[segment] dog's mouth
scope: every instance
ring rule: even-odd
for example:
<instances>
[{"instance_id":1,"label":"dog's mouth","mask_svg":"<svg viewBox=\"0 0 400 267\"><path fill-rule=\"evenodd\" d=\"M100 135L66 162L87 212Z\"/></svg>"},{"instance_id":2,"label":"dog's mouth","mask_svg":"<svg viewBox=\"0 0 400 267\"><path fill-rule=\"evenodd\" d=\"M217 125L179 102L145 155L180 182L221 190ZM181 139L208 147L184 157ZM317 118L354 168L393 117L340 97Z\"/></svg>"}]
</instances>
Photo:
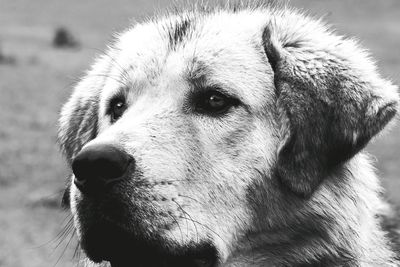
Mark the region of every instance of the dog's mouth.
<instances>
[{"instance_id":1,"label":"dog's mouth","mask_svg":"<svg viewBox=\"0 0 400 267\"><path fill-rule=\"evenodd\" d=\"M160 266L165 267L184 267L211 267L216 266L217 260L217 252L214 246L209 243L194 244L184 245L170 244L163 240L151 240L136 236L111 223L103 222L95 224L82 234L81 243L82 247L89 259L95 262L109 261L112 267L130 267L134 266L141 267L156 267Z\"/></svg>"}]
</instances>

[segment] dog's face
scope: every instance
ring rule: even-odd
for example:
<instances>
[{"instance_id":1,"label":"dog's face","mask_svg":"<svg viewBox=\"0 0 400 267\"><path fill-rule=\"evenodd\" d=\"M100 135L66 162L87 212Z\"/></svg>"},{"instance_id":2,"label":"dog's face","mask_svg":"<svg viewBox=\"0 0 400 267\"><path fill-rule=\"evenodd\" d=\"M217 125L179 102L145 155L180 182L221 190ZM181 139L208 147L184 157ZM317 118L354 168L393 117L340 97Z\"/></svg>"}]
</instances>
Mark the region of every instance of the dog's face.
<instances>
[{"instance_id":1,"label":"dog's face","mask_svg":"<svg viewBox=\"0 0 400 267\"><path fill-rule=\"evenodd\" d=\"M143 266L208 266L227 260L232 252L239 249L249 233L261 231L279 222L285 216L285 196L305 198L315 191L329 171L353 156L393 117L396 98L391 92L381 92L381 87L391 87L372 71L350 65L351 59L342 58L325 43L309 43L313 38L297 33L302 28L286 29L290 23L309 23L325 37L330 35L301 16L274 12L267 10L198 14L190 13L136 26L121 35L106 55L101 57L77 88L62 112L60 139L74 172L68 193L77 231L83 248L90 259L96 262L107 260L116 265L131 261ZM370 71L379 80L360 80ZM335 110L342 105L347 108ZM335 42L343 41L332 37Z\"/></svg>"}]
</instances>

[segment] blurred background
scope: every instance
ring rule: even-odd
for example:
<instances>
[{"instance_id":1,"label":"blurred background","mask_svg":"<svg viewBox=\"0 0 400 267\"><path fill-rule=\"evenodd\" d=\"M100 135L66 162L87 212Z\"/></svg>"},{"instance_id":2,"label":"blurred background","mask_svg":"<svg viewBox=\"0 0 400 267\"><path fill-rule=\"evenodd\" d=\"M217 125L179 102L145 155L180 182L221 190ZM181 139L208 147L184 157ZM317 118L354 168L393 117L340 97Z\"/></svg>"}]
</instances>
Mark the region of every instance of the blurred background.
<instances>
[{"instance_id":1,"label":"blurred background","mask_svg":"<svg viewBox=\"0 0 400 267\"><path fill-rule=\"evenodd\" d=\"M99 0L93 1L71 0L67 1L53 0L0 0L0 266L12 267L25 266L77 266L76 239L71 237L72 231L69 212L60 208L61 197L68 171L56 144L57 119L61 107L68 97L75 82L89 66L93 57L103 51L113 32L122 30L135 20L140 21L158 10L170 5L170 0ZM336 0L292 0L291 5L308 10L309 14L321 17L334 26L339 34L356 37L372 52L383 75L400 85L400 0ZM366 148L375 155L376 165L389 199L394 205L400 206L400 159L400 127L394 127Z\"/></svg>"}]
</instances>

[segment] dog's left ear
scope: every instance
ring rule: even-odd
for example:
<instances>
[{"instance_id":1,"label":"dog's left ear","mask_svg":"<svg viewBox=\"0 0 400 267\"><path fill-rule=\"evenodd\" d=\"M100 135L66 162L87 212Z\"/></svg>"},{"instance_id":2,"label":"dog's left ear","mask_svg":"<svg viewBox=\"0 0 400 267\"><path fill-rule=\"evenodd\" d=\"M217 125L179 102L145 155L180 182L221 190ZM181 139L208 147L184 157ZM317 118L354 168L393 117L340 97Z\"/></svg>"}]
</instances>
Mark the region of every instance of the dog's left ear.
<instances>
[{"instance_id":1,"label":"dog's left ear","mask_svg":"<svg viewBox=\"0 0 400 267\"><path fill-rule=\"evenodd\" d=\"M269 61L274 71L274 77L277 100L277 108L280 112L278 120L282 127L281 144L278 153L276 171L282 182L294 192L303 196L309 196L326 176L365 147L369 140L381 130L395 115L398 105L398 97L395 86L380 77L365 51L359 48L355 42L334 35L323 26L299 15L284 19L285 13L271 23L263 31L263 45Z\"/></svg>"},{"instance_id":2,"label":"dog's left ear","mask_svg":"<svg viewBox=\"0 0 400 267\"><path fill-rule=\"evenodd\" d=\"M77 153L81 150L84 145L97 136L98 132L98 120L99 98L101 91L108 73L110 56L103 56L98 59L91 69L80 82L76 85L72 94L62 109L59 120L58 138L58 142L70 166L73 159ZM68 179L62 200L62 206L68 209L70 201L70 186L71 180Z\"/></svg>"},{"instance_id":3,"label":"dog's left ear","mask_svg":"<svg viewBox=\"0 0 400 267\"><path fill-rule=\"evenodd\" d=\"M96 137L98 132L98 114L99 96L107 76L109 65L109 60L107 56L103 56L98 59L91 69L80 82L76 85L72 94L68 101L63 107L60 116L59 122L58 141L60 146L66 157L68 162L71 163L73 158L82 148L85 144Z\"/></svg>"}]
</instances>

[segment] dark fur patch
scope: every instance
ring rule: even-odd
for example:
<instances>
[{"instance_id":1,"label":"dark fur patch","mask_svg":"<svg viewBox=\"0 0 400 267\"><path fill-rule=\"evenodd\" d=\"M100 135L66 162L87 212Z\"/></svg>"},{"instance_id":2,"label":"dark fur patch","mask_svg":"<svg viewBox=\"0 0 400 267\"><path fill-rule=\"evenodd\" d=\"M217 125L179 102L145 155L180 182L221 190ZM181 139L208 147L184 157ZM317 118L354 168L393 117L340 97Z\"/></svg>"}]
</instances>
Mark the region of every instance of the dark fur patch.
<instances>
[{"instance_id":1,"label":"dark fur patch","mask_svg":"<svg viewBox=\"0 0 400 267\"><path fill-rule=\"evenodd\" d=\"M255 182L247 188L246 201L250 203L249 205L253 210L253 224L262 228L262 231L253 233L250 231L246 234L246 238L252 245L252 249L265 256L270 257L275 260L273 266L302 266L306 267L317 266L355 266L355 257L346 241L341 244L335 243L331 238L329 234L330 230L339 227L330 213L330 212L319 213L308 211L306 200L289 191L285 187L281 189L280 178L275 176L276 174L267 175L260 172L260 180ZM315 252L310 254L303 254L302 257L297 257L298 253L304 253L297 249L306 247ZM329 250L325 247L327 243L330 244ZM339 184L336 188L340 188Z\"/></svg>"},{"instance_id":2,"label":"dark fur patch","mask_svg":"<svg viewBox=\"0 0 400 267\"><path fill-rule=\"evenodd\" d=\"M397 100L387 100L375 93L382 89L374 89L384 83L365 81L360 77L353 75L358 72L350 68L351 63L337 57L335 53L327 51L319 51L307 48L306 42L300 46L301 40L278 40L279 36L273 36L273 29L269 29L273 25L267 25L262 35L265 53L274 71L275 91L277 95L277 105L281 111L280 117L285 117L287 121L287 131L282 140L284 144L280 150L277 165L277 170L284 184L298 194L306 197L311 195L324 178L366 146L369 140L383 128L396 113ZM323 70L320 75L314 75L312 67L305 69L301 62L297 61L296 53L305 53L306 50L311 59L319 64ZM330 60L312 57L312 53L329 53ZM338 39L338 48L342 40Z\"/></svg>"},{"instance_id":3,"label":"dark fur patch","mask_svg":"<svg viewBox=\"0 0 400 267\"><path fill-rule=\"evenodd\" d=\"M273 70L276 71L277 66L280 57L279 52L273 44L272 41L271 30L269 26L266 26L262 34L262 41L264 49L264 51Z\"/></svg>"},{"instance_id":4,"label":"dark fur patch","mask_svg":"<svg viewBox=\"0 0 400 267\"><path fill-rule=\"evenodd\" d=\"M181 18L180 16L180 20L176 21L175 25L171 25L171 27L168 32L169 40L169 45L171 49L172 50L173 50L187 38L189 37L191 28L193 25L193 21L190 17L186 16L182 16Z\"/></svg>"}]
</instances>

